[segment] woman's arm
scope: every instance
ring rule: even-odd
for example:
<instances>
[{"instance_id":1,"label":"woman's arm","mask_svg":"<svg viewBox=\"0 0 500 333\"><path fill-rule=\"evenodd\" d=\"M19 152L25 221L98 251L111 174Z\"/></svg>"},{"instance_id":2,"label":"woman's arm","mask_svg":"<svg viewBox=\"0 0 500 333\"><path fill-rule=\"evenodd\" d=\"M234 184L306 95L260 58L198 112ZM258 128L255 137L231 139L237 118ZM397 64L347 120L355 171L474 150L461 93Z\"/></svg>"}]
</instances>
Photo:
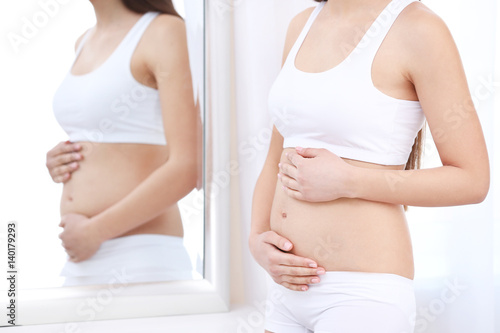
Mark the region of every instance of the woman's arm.
<instances>
[{"instance_id":1,"label":"woman's arm","mask_svg":"<svg viewBox=\"0 0 500 333\"><path fill-rule=\"evenodd\" d=\"M252 206L252 216L251 231L249 239L249 244L250 250L256 261L268 272L275 282L293 290L304 291L308 289L308 284L315 283L313 279L319 279L318 274L324 274L325 270L317 266L317 263L313 260L288 253L294 245L287 239L270 230L270 219L271 211L275 190L275 185L277 180L278 166L282 150L283 140L276 127L273 127L273 132L270 146L264 166L255 187Z\"/></svg>"},{"instance_id":2,"label":"woman's arm","mask_svg":"<svg viewBox=\"0 0 500 333\"><path fill-rule=\"evenodd\" d=\"M197 178L197 164L201 162L197 152L197 142L199 131L196 112L194 103L185 28L184 23L181 19L168 15L163 15L157 18L163 29L155 29L157 43L148 48L148 66L156 79L160 96L166 140L169 146L169 158L167 162L156 170L123 199L102 213L92 218L103 235L105 239L114 238L152 219L160 214L168 207L176 203L195 187Z\"/></svg>"},{"instance_id":3,"label":"woman's arm","mask_svg":"<svg viewBox=\"0 0 500 333\"><path fill-rule=\"evenodd\" d=\"M278 166L283 148L283 138L275 126L273 126L272 135L268 152L264 166L258 179L254 191L252 210L251 238L256 235L270 230L269 221L272 203L275 191L276 176L279 170ZM287 32L282 59L282 64L284 64L289 53L311 13L315 7L305 10L297 15L290 23Z\"/></svg>"},{"instance_id":4,"label":"woman's arm","mask_svg":"<svg viewBox=\"0 0 500 333\"><path fill-rule=\"evenodd\" d=\"M201 162L197 153L198 149L197 144L200 130L194 102L184 22L180 19L169 15L161 15L152 23L157 25L148 39L148 45L145 57L147 66L154 76L160 96L166 140L169 146L169 160L157 169L124 198L103 212L83 222L81 218L63 217L61 224L65 229L61 236L63 243L71 248L66 247L67 252L79 261L87 259L95 253L103 241L117 237L160 215L165 209L176 203L196 186L197 178L197 164ZM81 221L70 223L74 220Z\"/></svg>"},{"instance_id":5,"label":"woman's arm","mask_svg":"<svg viewBox=\"0 0 500 333\"><path fill-rule=\"evenodd\" d=\"M290 153L290 163L282 166L282 180L289 195L298 199L317 201L334 200L342 196L396 204L402 204L416 206L448 206L478 203L484 200L489 188L489 164L486 146L480 123L468 88L466 78L457 48L447 27L441 19L422 6L408 13L405 17L406 26L411 37L405 42L408 76L414 85L438 150L443 166L430 169L404 171L369 169L351 166L330 152L316 149L305 149L300 154ZM321 187L327 197L319 193ZM322 185L314 188L313 183Z\"/></svg>"},{"instance_id":6,"label":"woman's arm","mask_svg":"<svg viewBox=\"0 0 500 333\"><path fill-rule=\"evenodd\" d=\"M409 62L409 72L418 95L443 165L437 168L412 171L372 172L356 171L357 180L353 195L364 199L418 206L445 206L478 203L483 201L488 192L490 180L488 154L480 123L469 91L465 74L457 48L448 29L442 20L430 13L414 13L413 17L415 26L415 38L408 45L413 56Z\"/></svg>"},{"instance_id":7,"label":"woman's arm","mask_svg":"<svg viewBox=\"0 0 500 333\"><path fill-rule=\"evenodd\" d=\"M163 15L157 18L161 24L162 28L154 31L157 43L150 45L147 58L148 67L154 75L158 87L163 115L164 130L169 148L169 158L167 162L152 173L128 195L113 206L91 219L102 235L104 239L114 238L158 216L168 207L176 203L195 187L197 178L197 164L201 162L197 154L197 142L199 131L194 103L185 28L184 23L181 19L168 15Z\"/></svg>"},{"instance_id":8,"label":"woman's arm","mask_svg":"<svg viewBox=\"0 0 500 333\"><path fill-rule=\"evenodd\" d=\"M266 160L255 186L252 204L251 238L262 233L270 230L270 220L272 204L275 192L275 185L277 180L278 166L282 150L283 138L279 133L275 126L273 126L272 136ZM291 248L291 243L288 249L283 242L279 247L289 251Z\"/></svg>"},{"instance_id":9,"label":"woman's arm","mask_svg":"<svg viewBox=\"0 0 500 333\"><path fill-rule=\"evenodd\" d=\"M324 268L318 267L317 263L313 260L288 253L293 247L292 243L287 239L270 230L270 222L271 210L274 197L278 170L278 166L283 148L283 137L273 125L273 132L267 157L264 165L255 187L252 205L252 214L251 231L249 239L249 248L256 261L265 269L275 282L293 290L304 291L308 289L308 284L320 282L318 276L325 273ZM311 7L299 14L291 21L286 38L283 56L283 64L295 41L312 11Z\"/></svg>"}]
</instances>

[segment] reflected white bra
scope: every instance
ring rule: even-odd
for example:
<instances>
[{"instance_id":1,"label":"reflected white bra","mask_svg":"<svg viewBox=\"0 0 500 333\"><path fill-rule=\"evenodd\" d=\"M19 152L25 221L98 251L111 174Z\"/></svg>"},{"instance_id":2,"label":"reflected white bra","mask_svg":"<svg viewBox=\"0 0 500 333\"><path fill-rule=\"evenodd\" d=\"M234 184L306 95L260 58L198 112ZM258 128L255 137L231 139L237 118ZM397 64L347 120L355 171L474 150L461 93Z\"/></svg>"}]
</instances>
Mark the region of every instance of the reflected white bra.
<instances>
[{"instance_id":1,"label":"reflected white bra","mask_svg":"<svg viewBox=\"0 0 500 333\"><path fill-rule=\"evenodd\" d=\"M151 12L143 15L127 34L118 46L105 62L92 72L82 75L73 75L70 71L66 76L54 97L53 106L55 116L60 125L67 133L71 142L84 141L111 143L137 143L161 145L166 144L163 126L160 102L158 91L136 81L130 70L130 62L133 54L142 36L149 25L158 14ZM88 32L82 40L76 53L75 62L78 57L88 36Z\"/></svg>"},{"instance_id":2,"label":"reflected white bra","mask_svg":"<svg viewBox=\"0 0 500 333\"><path fill-rule=\"evenodd\" d=\"M419 101L400 100L386 95L374 87L371 76L371 69L374 57L393 23L404 8L416 0L393 0L377 18L351 54L342 62L332 69L319 73L309 73L301 71L295 67L296 56L313 23L326 2L318 4L290 52L283 67L270 92L269 99L269 107L274 124L284 138L283 147L325 148L341 157L385 165L401 165L406 164L417 134L423 125L425 118Z\"/></svg>"}]
</instances>

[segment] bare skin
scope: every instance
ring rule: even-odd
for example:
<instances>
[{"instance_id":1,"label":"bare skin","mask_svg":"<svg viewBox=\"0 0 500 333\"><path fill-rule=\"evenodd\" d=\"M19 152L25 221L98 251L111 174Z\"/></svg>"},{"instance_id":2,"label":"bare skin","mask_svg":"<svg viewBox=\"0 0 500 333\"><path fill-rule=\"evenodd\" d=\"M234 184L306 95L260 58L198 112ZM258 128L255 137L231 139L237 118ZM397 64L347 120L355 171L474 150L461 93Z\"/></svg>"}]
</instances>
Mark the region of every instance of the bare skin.
<instances>
[{"instance_id":1,"label":"bare skin","mask_svg":"<svg viewBox=\"0 0 500 333\"><path fill-rule=\"evenodd\" d=\"M290 240L295 245L290 253L313 259L328 271L354 271L394 273L413 280L413 258L410 238L402 205L387 204L354 198L340 198L336 200L323 202L310 202L298 200L289 196L283 189L282 181L277 181L270 220L270 229ZM386 170L396 170L402 168L398 166L393 167L376 165L357 161L343 160L348 163L363 168L370 168ZM286 153L295 149L284 149L281 158L281 162L286 163L287 159Z\"/></svg>"},{"instance_id":2,"label":"bare skin","mask_svg":"<svg viewBox=\"0 0 500 333\"><path fill-rule=\"evenodd\" d=\"M252 229L249 244L256 261L267 270L275 282L293 290L306 291L309 284L320 282L323 271L358 271L396 274L411 279L414 273L411 241L402 205L435 206L461 205L481 202L487 194L489 185L489 163L483 135L475 110L469 105L470 95L458 52L446 26L437 16L421 3L411 3L399 16L376 55L372 69L372 80L376 88L385 94L398 99L420 101L433 136L444 167L414 171L402 171L404 166L387 166L343 159L324 149L293 147L282 149L283 139L275 127L267 159L255 189L252 216ZM328 1L312 27L297 56L295 64L298 69L307 72L321 72L337 66L349 53L338 45L356 45L362 37L352 27L367 28L389 0ZM285 59L313 10L308 9L296 17L290 25L284 52ZM459 103L467 119L451 123L444 114ZM318 272L309 266L311 262L322 270Z\"/></svg>"},{"instance_id":3,"label":"bare skin","mask_svg":"<svg viewBox=\"0 0 500 333\"><path fill-rule=\"evenodd\" d=\"M71 179L64 184L60 205L61 216L76 213L91 217L101 213L131 192L153 172L168 160L168 148L164 146L159 146L139 144L125 144L91 143L85 142L80 144L84 147L81 151L83 158L79 164L79 170L73 173ZM177 205L173 205L157 217L119 236L138 234L162 234L176 236L183 236L182 222Z\"/></svg>"},{"instance_id":4,"label":"bare skin","mask_svg":"<svg viewBox=\"0 0 500 333\"><path fill-rule=\"evenodd\" d=\"M169 15L159 15L146 30L131 59L131 73L138 82L159 91L167 146L156 145L84 142L59 144L47 154L47 166L54 181L65 183L61 200L61 225L64 229L60 237L71 261L78 262L90 258L104 241L116 237L137 234L158 234L182 236L183 230L177 202L196 186L198 175L198 161L199 120L194 103L184 22L179 18ZM71 71L73 75L84 75L93 71L106 61L127 33L142 15L129 11L120 0L90 0L95 10L97 21Z\"/></svg>"}]
</instances>

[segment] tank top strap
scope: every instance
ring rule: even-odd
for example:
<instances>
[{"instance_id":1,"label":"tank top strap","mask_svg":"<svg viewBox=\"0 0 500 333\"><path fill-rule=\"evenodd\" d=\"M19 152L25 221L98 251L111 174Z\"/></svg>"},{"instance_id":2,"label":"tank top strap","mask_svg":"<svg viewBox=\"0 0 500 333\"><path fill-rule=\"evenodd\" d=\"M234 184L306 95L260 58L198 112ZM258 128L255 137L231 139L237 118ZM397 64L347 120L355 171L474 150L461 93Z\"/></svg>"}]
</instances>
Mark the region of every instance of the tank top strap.
<instances>
[{"instance_id":1,"label":"tank top strap","mask_svg":"<svg viewBox=\"0 0 500 333\"><path fill-rule=\"evenodd\" d=\"M158 16L159 12L147 12L139 19L129 31L113 53L124 53L131 57L144 33L147 28L154 19ZM92 29L88 29L84 35L77 48L75 56L75 62L82 50L86 41L91 33Z\"/></svg>"},{"instance_id":2,"label":"tank top strap","mask_svg":"<svg viewBox=\"0 0 500 333\"><path fill-rule=\"evenodd\" d=\"M392 0L384 9L375 20L370 27L355 50L357 54L366 60L366 64L371 68L374 59L379 49L394 23L404 9L412 3L419 0Z\"/></svg>"},{"instance_id":3,"label":"tank top strap","mask_svg":"<svg viewBox=\"0 0 500 333\"><path fill-rule=\"evenodd\" d=\"M306 37L309 32L310 29L314 22L326 3L326 1L321 1L316 7L311 14L303 29L297 39L295 43L290 51L286 61L287 64L289 61L295 61L295 58Z\"/></svg>"},{"instance_id":4,"label":"tank top strap","mask_svg":"<svg viewBox=\"0 0 500 333\"><path fill-rule=\"evenodd\" d=\"M90 34L92 29L88 29L84 34L77 47L76 51L75 55L76 54L75 60L81 52L84 46L84 45Z\"/></svg>"},{"instance_id":5,"label":"tank top strap","mask_svg":"<svg viewBox=\"0 0 500 333\"><path fill-rule=\"evenodd\" d=\"M148 12L143 15L131 29L126 36L122 42L121 49L120 51L124 53L128 56L132 56L132 55L136 48L144 33L151 23L159 14L158 12Z\"/></svg>"}]
</instances>

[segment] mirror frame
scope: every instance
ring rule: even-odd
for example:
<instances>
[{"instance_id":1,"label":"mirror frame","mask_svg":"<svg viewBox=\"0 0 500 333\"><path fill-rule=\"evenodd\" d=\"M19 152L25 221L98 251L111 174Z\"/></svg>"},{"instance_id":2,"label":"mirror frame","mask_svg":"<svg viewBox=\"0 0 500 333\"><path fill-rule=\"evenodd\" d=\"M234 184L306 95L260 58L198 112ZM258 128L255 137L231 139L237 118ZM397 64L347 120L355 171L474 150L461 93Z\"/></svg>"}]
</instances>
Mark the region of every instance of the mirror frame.
<instances>
[{"instance_id":1,"label":"mirror frame","mask_svg":"<svg viewBox=\"0 0 500 333\"><path fill-rule=\"evenodd\" d=\"M106 285L21 290L17 299L18 313L15 325L30 325L60 323L75 326L77 322L118 319L221 312L229 311L230 259L230 182L221 182L221 178L229 179L230 151L230 120L231 98L227 92L231 90L231 22L232 12L230 2L204 0L204 63L204 106L203 181L204 204L205 229L204 280L176 281L156 283L133 284L120 288L110 284ZM207 155L206 142L211 142L210 153ZM93 307L89 306L89 298L98 304ZM210 160L210 166L206 161L208 156Z\"/></svg>"}]
</instances>

